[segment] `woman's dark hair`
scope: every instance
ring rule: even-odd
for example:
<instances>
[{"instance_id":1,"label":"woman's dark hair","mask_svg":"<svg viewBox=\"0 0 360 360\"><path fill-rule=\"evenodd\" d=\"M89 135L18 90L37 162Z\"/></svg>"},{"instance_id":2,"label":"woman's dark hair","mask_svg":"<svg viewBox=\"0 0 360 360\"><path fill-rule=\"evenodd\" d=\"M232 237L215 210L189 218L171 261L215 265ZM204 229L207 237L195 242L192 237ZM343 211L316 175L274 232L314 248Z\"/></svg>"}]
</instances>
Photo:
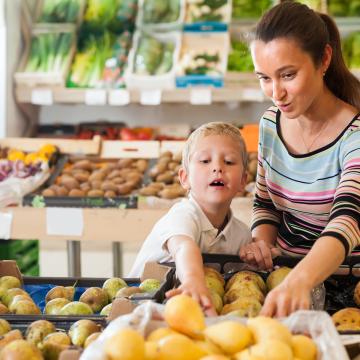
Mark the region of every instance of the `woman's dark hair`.
<instances>
[{"instance_id":1,"label":"woman's dark hair","mask_svg":"<svg viewBox=\"0 0 360 360\"><path fill-rule=\"evenodd\" d=\"M266 43L278 38L288 38L292 39L298 43L304 51L310 55L316 67L320 66L323 56L325 47L328 43L332 48L333 52L331 61L324 78L327 86L334 95L360 110L360 82L349 70L346 66L342 54L340 36L338 29L335 23L328 15L316 12L305 5L292 1L285 1L275 6L265 13L258 23L255 30L255 40L260 40Z\"/></svg>"}]
</instances>

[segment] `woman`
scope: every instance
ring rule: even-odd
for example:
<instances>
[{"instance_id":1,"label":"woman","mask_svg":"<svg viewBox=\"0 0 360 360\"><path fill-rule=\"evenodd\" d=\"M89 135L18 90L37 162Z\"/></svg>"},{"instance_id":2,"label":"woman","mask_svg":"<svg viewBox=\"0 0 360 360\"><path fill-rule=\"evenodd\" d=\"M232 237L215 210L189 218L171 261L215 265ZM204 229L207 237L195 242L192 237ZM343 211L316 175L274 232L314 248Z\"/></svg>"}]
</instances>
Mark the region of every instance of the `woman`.
<instances>
[{"instance_id":1,"label":"woman","mask_svg":"<svg viewBox=\"0 0 360 360\"><path fill-rule=\"evenodd\" d=\"M339 32L331 18L324 14L320 14L299 3L286 1L270 9L262 18L257 26L254 39L251 43L251 52L255 69L263 91L275 105L266 111L260 122L259 159L252 227L253 242L241 248L240 257L247 262L265 269L272 268L271 254L279 250L283 253L294 256L306 255L280 285L269 293L261 314L271 316L285 316L298 309L308 309L310 305L310 293L313 288L335 272L344 259L360 242L360 83L345 66L342 55Z\"/></svg>"}]
</instances>

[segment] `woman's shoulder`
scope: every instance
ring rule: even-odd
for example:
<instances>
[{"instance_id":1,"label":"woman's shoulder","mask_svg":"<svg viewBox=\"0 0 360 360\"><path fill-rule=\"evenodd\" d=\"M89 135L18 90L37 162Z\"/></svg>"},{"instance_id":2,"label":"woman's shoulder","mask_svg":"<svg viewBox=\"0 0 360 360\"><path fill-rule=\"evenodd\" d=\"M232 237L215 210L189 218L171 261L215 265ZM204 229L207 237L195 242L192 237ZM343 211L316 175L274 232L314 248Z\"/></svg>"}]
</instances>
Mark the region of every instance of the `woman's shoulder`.
<instances>
[{"instance_id":1,"label":"woman's shoulder","mask_svg":"<svg viewBox=\"0 0 360 360\"><path fill-rule=\"evenodd\" d=\"M279 109L275 106L270 106L264 113L262 116L260 121L261 121L262 126L272 126L270 127L276 126L276 125L278 114Z\"/></svg>"}]
</instances>

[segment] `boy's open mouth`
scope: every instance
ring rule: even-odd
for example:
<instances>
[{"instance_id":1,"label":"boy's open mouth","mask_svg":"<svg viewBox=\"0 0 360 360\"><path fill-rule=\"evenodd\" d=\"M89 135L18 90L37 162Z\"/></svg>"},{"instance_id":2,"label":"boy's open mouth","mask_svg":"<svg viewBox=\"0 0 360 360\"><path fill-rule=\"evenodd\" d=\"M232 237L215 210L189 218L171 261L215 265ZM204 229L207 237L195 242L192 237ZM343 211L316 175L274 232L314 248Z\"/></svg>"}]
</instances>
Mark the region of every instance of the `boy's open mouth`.
<instances>
[{"instance_id":1,"label":"boy's open mouth","mask_svg":"<svg viewBox=\"0 0 360 360\"><path fill-rule=\"evenodd\" d=\"M215 180L209 184L211 185L209 186L224 186L224 182L221 180Z\"/></svg>"}]
</instances>

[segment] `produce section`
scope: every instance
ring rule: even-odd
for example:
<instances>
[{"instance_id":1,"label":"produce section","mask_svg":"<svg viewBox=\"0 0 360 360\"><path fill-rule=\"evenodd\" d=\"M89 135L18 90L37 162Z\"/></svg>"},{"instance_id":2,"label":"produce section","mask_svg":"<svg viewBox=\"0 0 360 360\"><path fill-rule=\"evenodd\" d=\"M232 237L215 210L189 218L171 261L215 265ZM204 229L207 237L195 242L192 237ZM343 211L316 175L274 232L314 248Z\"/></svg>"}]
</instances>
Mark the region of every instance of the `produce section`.
<instances>
[{"instance_id":1,"label":"produce section","mask_svg":"<svg viewBox=\"0 0 360 360\"><path fill-rule=\"evenodd\" d=\"M178 178L184 143L194 129L213 112L217 120L222 121L224 112L230 113L224 120L237 125L248 147L246 188L233 199L231 207L233 215L250 225L258 163L258 123L251 124L258 116L256 112L267 104L255 75L248 44L249 34L262 13L279 1L275 0L52 0L34 0L21 10L21 30L24 41L13 73L16 108L25 116L26 136L0 138L0 234L0 299L0 359L16 358L23 350L26 359L94 360L122 359L127 349L133 359L260 360L354 359L359 355L360 307L360 286L357 259L346 258L342 266L342 273L333 275L311 292L311 311L298 312L281 320L265 318L259 315L269 292L282 282L299 260L283 256L274 261L275 269L261 271L245 265L238 256L203 255L205 281L219 317L207 318L196 302L182 294L166 300L166 292L181 285L173 263L147 263L140 278L123 278L130 265L129 254L136 252L157 221L167 213L170 207L188 196ZM304 1L306 5L332 15L339 26L346 63L356 76L360 76L360 7L357 0L338 1L332 0ZM43 265L49 256L52 272L60 271L56 257L61 257L58 248L67 242L67 277L45 276L47 270ZM111 247L113 277L104 277L105 265L101 258L104 245ZM88 271L85 259L89 254L88 245L92 246L91 266L98 277L81 277ZM15 191L19 182L29 182L20 193ZM50 250L42 253L41 245L49 244ZM23 241L14 239L39 239Z\"/></svg>"}]
</instances>

